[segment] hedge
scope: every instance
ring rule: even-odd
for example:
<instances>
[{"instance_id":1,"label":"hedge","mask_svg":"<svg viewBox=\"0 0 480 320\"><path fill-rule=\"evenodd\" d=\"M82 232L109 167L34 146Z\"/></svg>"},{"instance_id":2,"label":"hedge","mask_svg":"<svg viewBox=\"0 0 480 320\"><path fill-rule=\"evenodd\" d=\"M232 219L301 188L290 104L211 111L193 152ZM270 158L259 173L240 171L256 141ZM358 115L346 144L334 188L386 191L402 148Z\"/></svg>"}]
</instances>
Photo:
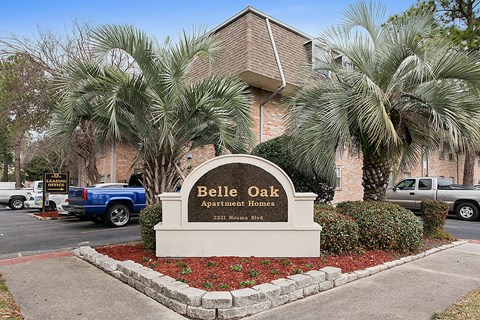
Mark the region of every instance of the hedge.
<instances>
[{"instance_id":1,"label":"hedge","mask_svg":"<svg viewBox=\"0 0 480 320\"><path fill-rule=\"evenodd\" d=\"M425 235L428 236L439 237L437 236L445 234L444 230L444 226L446 218L448 214L448 204L442 201L433 200L429 199L421 199L421 215L423 222L423 230Z\"/></svg>"},{"instance_id":2,"label":"hedge","mask_svg":"<svg viewBox=\"0 0 480 320\"><path fill-rule=\"evenodd\" d=\"M147 207L141 210L140 214L139 221L141 236L145 248L150 251L155 251L156 247L156 237L154 227L157 223L162 222L162 204L158 203Z\"/></svg>"},{"instance_id":3,"label":"hedge","mask_svg":"<svg viewBox=\"0 0 480 320\"><path fill-rule=\"evenodd\" d=\"M337 213L333 207L325 204L315 204L314 221L317 222L322 227L321 236L321 249L331 253L340 254L346 253L356 250L359 244L358 240L359 238L359 228L356 222L350 217Z\"/></svg>"},{"instance_id":4,"label":"hedge","mask_svg":"<svg viewBox=\"0 0 480 320\"><path fill-rule=\"evenodd\" d=\"M423 235L423 229L422 224L415 216L412 212L397 205L385 202L365 201L346 201L338 204L337 208L339 213L351 216L355 220L359 227L359 241L365 248L369 249L405 251L416 251L420 246Z\"/></svg>"}]
</instances>

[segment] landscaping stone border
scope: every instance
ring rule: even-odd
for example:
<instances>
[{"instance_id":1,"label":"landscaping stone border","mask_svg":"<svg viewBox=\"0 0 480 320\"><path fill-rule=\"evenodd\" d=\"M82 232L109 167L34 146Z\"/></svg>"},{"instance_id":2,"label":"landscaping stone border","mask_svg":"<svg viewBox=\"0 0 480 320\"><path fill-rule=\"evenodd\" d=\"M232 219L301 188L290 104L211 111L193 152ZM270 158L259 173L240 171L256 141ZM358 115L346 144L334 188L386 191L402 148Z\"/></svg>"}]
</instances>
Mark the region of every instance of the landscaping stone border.
<instances>
[{"instance_id":1,"label":"landscaping stone border","mask_svg":"<svg viewBox=\"0 0 480 320\"><path fill-rule=\"evenodd\" d=\"M261 312L302 298L322 292L403 264L423 258L431 254L451 248L469 242L465 240L461 240L411 256L404 257L375 266L345 274L338 268L332 267L325 267L319 270L315 270L274 280L269 283L260 284L253 287L230 291L207 291L190 286L130 260L121 262L99 253L94 249L88 246L82 247L73 251L75 255L91 263L118 279L180 314L192 319L214 320L219 319L236 319Z\"/></svg>"}]
</instances>

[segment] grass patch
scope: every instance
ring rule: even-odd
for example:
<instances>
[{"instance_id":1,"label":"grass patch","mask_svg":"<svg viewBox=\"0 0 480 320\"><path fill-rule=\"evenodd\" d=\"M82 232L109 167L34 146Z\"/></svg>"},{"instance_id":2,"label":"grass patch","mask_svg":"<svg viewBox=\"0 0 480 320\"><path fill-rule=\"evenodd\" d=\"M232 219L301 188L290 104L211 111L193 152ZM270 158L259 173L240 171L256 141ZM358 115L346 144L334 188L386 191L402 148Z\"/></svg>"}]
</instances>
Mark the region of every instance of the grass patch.
<instances>
[{"instance_id":1,"label":"grass patch","mask_svg":"<svg viewBox=\"0 0 480 320\"><path fill-rule=\"evenodd\" d=\"M469 292L463 299L458 301L447 309L440 313L435 313L431 320L469 320L480 319L480 289Z\"/></svg>"},{"instance_id":2,"label":"grass patch","mask_svg":"<svg viewBox=\"0 0 480 320\"><path fill-rule=\"evenodd\" d=\"M0 319L18 320L22 320L24 319L20 313L20 309L18 307L15 303L11 294L9 291L7 286L0 273Z\"/></svg>"}]
</instances>

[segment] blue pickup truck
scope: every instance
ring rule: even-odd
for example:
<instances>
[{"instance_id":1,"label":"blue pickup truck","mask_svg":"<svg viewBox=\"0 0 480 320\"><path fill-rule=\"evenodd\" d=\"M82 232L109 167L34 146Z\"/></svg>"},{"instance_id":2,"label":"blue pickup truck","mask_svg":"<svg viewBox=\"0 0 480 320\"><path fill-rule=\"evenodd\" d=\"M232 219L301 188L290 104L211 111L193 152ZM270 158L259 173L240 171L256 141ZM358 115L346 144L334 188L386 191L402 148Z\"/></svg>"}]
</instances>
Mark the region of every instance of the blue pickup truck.
<instances>
[{"instance_id":1,"label":"blue pickup truck","mask_svg":"<svg viewBox=\"0 0 480 320\"><path fill-rule=\"evenodd\" d=\"M141 209L146 208L146 195L144 187L130 186L125 186L118 185L116 186L102 187L78 188L71 189L68 196L69 202L68 212L84 220L90 220L96 223L100 223L105 221L114 227L118 227L125 226L129 222L132 215L138 215Z\"/></svg>"}]
</instances>

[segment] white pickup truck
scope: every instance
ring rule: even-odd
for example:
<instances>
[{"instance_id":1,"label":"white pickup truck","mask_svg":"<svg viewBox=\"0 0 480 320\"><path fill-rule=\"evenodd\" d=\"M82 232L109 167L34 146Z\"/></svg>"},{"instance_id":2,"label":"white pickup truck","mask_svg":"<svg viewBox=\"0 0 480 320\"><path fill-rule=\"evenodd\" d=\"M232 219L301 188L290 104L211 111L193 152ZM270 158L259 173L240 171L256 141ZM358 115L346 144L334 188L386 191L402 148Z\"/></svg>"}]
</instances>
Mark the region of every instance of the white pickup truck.
<instances>
[{"instance_id":1,"label":"white pickup truck","mask_svg":"<svg viewBox=\"0 0 480 320\"><path fill-rule=\"evenodd\" d=\"M472 221L479 219L480 199L480 190L457 185L452 185L450 180L433 177L414 177L404 179L399 182L392 188L387 189L386 196L386 200L390 202L395 203L405 208L413 210L420 210L421 202L422 199L430 199L442 201L447 203L449 207L449 212L456 214L459 219Z\"/></svg>"},{"instance_id":2,"label":"white pickup truck","mask_svg":"<svg viewBox=\"0 0 480 320\"><path fill-rule=\"evenodd\" d=\"M15 183L7 182L2 182L0 185L0 204L6 205L14 210L22 209L24 206L24 201L29 197L29 193L31 193L33 189L19 188L15 188Z\"/></svg>"}]
</instances>

